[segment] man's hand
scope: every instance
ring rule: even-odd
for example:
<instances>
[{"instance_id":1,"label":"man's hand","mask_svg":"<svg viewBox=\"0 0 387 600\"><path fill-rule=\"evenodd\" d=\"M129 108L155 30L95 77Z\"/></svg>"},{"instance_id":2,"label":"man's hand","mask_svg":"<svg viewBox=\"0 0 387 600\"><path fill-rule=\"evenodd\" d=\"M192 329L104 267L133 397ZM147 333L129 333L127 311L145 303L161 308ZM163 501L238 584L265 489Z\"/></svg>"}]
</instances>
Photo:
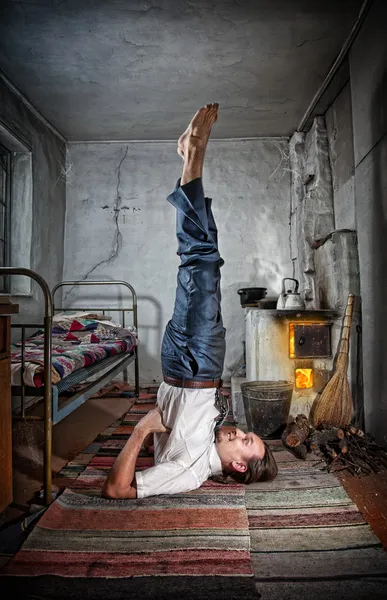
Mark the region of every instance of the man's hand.
<instances>
[{"instance_id":1,"label":"man's hand","mask_svg":"<svg viewBox=\"0 0 387 600\"><path fill-rule=\"evenodd\" d=\"M102 494L105 498L137 498L137 490L135 476L135 470L136 460L144 441L148 435L155 433L169 432L170 430L163 425L160 410L156 408L147 413L138 423L135 427L133 433L118 456L109 474L103 487Z\"/></svg>"},{"instance_id":2,"label":"man's hand","mask_svg":"<svg viewBox=\"0 0 387 600\"><path fill-rule=\"evenodd\" d=\"M170 432L170 429L165 427L162 422L161 413L158 406L147 413L138 423L135 427L135 429L139 429L143 431L147 435L153 433L159 433Z\"/></svg>"}]
</instances>

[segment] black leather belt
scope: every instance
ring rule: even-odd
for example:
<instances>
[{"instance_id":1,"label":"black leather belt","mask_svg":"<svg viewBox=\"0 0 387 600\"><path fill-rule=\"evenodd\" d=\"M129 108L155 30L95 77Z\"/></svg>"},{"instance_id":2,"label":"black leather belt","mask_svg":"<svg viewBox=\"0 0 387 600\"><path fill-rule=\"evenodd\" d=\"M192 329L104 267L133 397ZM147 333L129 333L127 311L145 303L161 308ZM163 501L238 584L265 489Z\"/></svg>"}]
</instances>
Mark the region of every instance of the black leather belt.
<instances>
[{"instance_id":1,"label":"black leather belt","mask_svg":"<svg viewBox=\"0 0 387 600\"><path fill-rule=\"evenodd\" d=\"M203 381L195 380L181 379L165 376L163 381L172 386L176 387L198 389L213 388L217 388L221 387L222 383L222 379L212 380L207 380Z\"/></svg>"}]
</instances>

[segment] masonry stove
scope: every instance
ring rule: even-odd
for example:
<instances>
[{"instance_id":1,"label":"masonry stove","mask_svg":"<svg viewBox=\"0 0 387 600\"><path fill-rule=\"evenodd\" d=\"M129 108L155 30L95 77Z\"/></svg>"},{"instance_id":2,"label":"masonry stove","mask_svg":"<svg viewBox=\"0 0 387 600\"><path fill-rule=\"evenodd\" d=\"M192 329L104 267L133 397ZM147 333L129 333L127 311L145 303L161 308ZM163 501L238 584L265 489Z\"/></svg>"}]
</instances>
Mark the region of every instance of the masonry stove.
<instances>
[{"instance_id":1,"label":"masonry stove","mask_svg":"<svg viewBox=\"0 0 387 600\"><path fill-rule=\"evenodd\" d=\"M333 364L333 358L340 333L341 324L337 314L329 310L278 310L254 308L245 308L246 381L267 380L287 380L292 382L294 387L290 411L290 416L294 417L300 413L309 414L311 406L317 394L329 379Z\"/></svg>"}]
</instances>

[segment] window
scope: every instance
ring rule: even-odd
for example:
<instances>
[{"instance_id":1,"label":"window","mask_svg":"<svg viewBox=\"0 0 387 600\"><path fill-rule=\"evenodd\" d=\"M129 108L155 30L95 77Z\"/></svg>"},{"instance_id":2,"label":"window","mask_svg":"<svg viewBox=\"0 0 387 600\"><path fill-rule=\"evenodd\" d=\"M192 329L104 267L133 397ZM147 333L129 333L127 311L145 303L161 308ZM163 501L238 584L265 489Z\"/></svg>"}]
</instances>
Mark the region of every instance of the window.
<instances>
[{"instance_id":1,"label":"window","mask_svg":"<svg viewBox=\"0 0 387 600\"><path fill-rule=\"evenodd\" d=\"M7 266L31 268L32 230L33 211L32 206L33 191L32 174L32 159L31 144L26 140L21 140L20 133L16 135L0 121L0 253L0 266ZM9 278L0 278L0 293L8 293L14 296L31 296L31 279L24 276L14 276Z\"/></svg>"},{"instance_id":2,"label":"window","mask_svg":"<svg viewBox=\"0 0 387 600\"><path fill-rule=\"evenodd\" d=\"M11 153L0 144L0 267L9 266L10 242L10 185L11 175L10 171L11 165ZM9 291L9 286L8 278L0 277L0 293L5 293Z\"/></svg>"}]
</instances>

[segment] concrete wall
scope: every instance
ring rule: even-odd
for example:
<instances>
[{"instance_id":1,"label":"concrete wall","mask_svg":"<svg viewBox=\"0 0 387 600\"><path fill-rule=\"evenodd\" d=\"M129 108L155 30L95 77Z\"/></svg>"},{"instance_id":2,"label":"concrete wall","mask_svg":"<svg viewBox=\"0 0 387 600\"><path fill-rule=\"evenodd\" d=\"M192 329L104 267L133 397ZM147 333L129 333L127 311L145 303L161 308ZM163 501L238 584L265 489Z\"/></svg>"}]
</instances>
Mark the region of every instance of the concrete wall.
<instances>
[{"instance_id":1,"label":"concrete wall","mask_svg":"<svg viewBox=\"0 0 387 600\"><path fill-rule=\"evenodd\" d=\"M385 321L385 298L387 287L387 176L386 172L387 156L387 39L385 28L387 13L387 6L384 0L375 0L350 53L351 86L353 121L355 165L355 200L358 235L361 289L363 316L363 362L365 421L367 430L375 436L378 442L386 444L387 436L387 332Z\"/></svg>"},{"instance_id":2,"label":"concrete wall","mask_svg":"<svg viewBox=\"0 0 387 600\"><path fill-rule=\"evenodd\" d=\"M133 285L139 297L140 374L143 382L159 381L161 374L159 353L164 328L172 312L178 263L174 225L174 209L166 200L181 172L181 161L176 152L176 143L125 143L69 144L69 168L71 172L67 192L64 277L68 279L125 279ZM223 312L227 335L226 365L230 365L243 353L244 315L237 292L240 287L263 286L268 288L268 295L277 295L280 291L281 278L291 275L288 227L289 219L290 184L286 161L287 143L281 140L211 141L207 153L204 181L206 194L214 198L213 209L218 223L220 251L225 260L222 275ZM66 298L67 305L87 305L86 301L75 287Z\"/></svg>"},{"instance_id":3,"label":"concrete wall","mask_svg":"<svg viewBox=\"0 0 387 600\"><path fill-rule=\"evenodd\" d=\"M0 122L4 128L30 148L32 155L32 195L28 195L32 203L32 219L30 268L38 272L52 286L62 278L66 190L64 180L61 176L65 163L65 144L23 100L20 95L16 93L0 77ZM37 285L33 284L31 296L13 298L20 304L20 321L35 320L42 317L42 296ZM26 224L11 219L12 226L11 237L18 238ZM29 266L25 264L12 264L12 266Z\"/></svg>"}]
</instances>

